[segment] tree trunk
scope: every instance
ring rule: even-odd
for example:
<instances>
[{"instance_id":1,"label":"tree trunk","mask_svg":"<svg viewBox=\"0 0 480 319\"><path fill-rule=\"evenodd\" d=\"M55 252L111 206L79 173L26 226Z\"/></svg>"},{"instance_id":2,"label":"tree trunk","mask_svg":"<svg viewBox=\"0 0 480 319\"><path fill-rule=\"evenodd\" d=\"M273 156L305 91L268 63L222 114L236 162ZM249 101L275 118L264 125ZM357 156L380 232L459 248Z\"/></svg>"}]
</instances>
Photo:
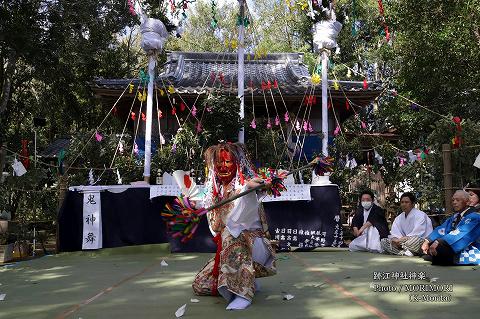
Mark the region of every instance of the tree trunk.
<instances>
[{"instance_id":1,"label":"tree trunk","mask_svg":"<svg viewBox=\"0 0 480 319\"><path fill-rule=\"evenodd\" d=\"M10 97L12 78L15 70L15 66L17 61L17 55L15 49L10 49L9 52L6 65L5 78L3 85L1 94L0 109L0 115L5 111Z\"/></svg>"}]
</instances>

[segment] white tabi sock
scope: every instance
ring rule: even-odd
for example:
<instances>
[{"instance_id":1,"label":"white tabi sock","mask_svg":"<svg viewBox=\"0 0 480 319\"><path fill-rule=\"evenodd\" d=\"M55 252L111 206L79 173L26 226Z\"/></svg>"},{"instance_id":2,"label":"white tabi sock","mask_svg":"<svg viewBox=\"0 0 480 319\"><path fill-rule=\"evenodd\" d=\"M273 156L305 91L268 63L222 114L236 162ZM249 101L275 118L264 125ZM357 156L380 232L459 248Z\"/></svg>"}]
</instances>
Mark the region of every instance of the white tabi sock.
<instances>
[{"instance_id":1,"label":"white tabi sock","mask_svg":"<svg viewBox=\"0 0 480 319\"><path fill-rule=\"evenodd\" d=\"M226 310L242 310L247 308L251 303L252 302L240 296L236 296L232 302L226 307Z\"/></svg>"}]
</instances>

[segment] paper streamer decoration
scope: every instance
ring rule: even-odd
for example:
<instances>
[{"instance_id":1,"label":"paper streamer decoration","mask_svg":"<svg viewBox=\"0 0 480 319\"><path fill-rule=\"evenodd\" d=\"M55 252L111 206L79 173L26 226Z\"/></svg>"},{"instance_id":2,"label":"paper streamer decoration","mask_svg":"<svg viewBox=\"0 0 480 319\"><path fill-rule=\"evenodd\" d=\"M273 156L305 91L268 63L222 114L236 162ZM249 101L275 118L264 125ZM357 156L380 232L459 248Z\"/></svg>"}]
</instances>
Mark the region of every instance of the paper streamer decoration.
<instances>
[{"instance_id":1,"label":"paper streamer decoration","mask_svg":"<svg viewBox=\"0 0 480 319\"><path fill-rule=\"evenodd\" d=\"M27 172L24 166L21 162L16 159L14 159L14 161L12 165L14 172L16 176L21 176L25 174Z\"/></svg>"},{"instance_id":2,"label":"paper streamer decoration","mask_svg":"<svg viewBox=\"0 0 480 319\"><path fill-rule=\"evenodd\" d=\"M480 153L479 153L473 165L474 166L480 169Z\"/></svg>"}]
</instances>

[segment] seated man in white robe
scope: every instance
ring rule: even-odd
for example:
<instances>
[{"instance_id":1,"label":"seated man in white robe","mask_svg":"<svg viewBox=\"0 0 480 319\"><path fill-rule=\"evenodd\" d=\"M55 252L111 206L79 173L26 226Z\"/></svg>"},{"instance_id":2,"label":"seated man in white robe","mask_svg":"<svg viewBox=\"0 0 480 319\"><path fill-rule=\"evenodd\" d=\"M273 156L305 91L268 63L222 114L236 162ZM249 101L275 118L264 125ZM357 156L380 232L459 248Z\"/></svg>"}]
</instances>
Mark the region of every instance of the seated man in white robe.
<instances>
[{"instance_id":1,"label":"seated man in white robe","mask_svg":"<svg viewBox=\"0 0 480 319\"><path fill-rule=\"evenodd\" d=\"M382 250L387 254L413 256L414 255L422 255L421 247L425 238L431 233L433 229L431 220L424 212L419 210L414 207L416 199L413 193L407 192L400 197L400 205L403 212L395 218L388 238L383 238L381 241Z\"/></svg>"},{"instance_id":2,"label":"seated man in white robe","mask_svg":"<svg viewBox=\"0 0 480 319\"><path fill-rule=\"evenodd\" d=\"M380 207L373 203L374 197L373 193L368 190L362 192L360 198L361 202L352 221L353 233L356 238L350 243L349 248L350 251L366 251L378 253L382 252L380 240L387 237L389 233L388 226L385 216L385 211Z\"/></svg>"}]
</instances>

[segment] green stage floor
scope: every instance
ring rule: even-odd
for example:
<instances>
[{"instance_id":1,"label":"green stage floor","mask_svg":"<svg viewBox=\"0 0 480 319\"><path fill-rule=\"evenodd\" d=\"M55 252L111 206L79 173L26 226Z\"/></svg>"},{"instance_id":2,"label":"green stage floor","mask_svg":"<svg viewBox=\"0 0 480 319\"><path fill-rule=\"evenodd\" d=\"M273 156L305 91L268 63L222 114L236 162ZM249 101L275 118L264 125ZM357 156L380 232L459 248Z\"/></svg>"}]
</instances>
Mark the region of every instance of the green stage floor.
<instances>
[{"instance_id":1,"label":"green stage floor","mask_svg":"<svg viewBox=\"0 0 480 319\"><path fill-rule=\"evenodd\" d=\"M175 318L175 311L184 304L188 304L183 318L287 318L291 319L306 318L473 318L478 316L480 283L478 266L448 267L433 266L419 258L399 257L365 253L353 253L339 249L325 249L309 252L278 253L277 269L278 275L261 280L261 291L256 294L253 304L247 310L233 312L225 310L226 303L221 297L199 297L194 295L191 288L192 278L212 254L169 254L167 244L106 249L96 252L65 253L0 267L0 294L6 294L5 300L0 301L0 318L80 318L84 319L99 318ZM452 289L454 292L397 292L373 291L397 289L401 285L418 290L426 287ZM425 280L414 279L410 280L400 279L381 280L374 279L374 272L383 276L387 273L426 276ZM295 295L292 300L282 300L285 294ZM162 259L169 264L165 267L160 266ZM199 303L191 303L190 298L197 298ZM443 301L438 301L439 295L443 295Z\"/></svg>"}]
</instances>

